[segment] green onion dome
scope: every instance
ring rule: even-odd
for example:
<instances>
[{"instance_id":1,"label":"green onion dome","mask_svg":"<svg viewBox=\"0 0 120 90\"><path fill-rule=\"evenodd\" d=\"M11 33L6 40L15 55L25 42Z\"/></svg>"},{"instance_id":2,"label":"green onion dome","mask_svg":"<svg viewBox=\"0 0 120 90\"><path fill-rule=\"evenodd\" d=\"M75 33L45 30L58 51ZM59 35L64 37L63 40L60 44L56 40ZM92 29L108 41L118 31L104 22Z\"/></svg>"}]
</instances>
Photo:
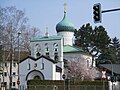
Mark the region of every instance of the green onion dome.
<instances>
[{"instance_id":1,"label":"green onion dome","mask_svg":"<svg viewBox=\"0 0 120 90\"><path fill-rule=\"evenodd\" d=\"M59 32L64 32L62 31L69 32L67 31L71 32L74 32L75 31L75 27L74 26L66 17L66 12L64 12L64 16L62 20L56 25L56 31Z\"/></svg>"}]
</instances>

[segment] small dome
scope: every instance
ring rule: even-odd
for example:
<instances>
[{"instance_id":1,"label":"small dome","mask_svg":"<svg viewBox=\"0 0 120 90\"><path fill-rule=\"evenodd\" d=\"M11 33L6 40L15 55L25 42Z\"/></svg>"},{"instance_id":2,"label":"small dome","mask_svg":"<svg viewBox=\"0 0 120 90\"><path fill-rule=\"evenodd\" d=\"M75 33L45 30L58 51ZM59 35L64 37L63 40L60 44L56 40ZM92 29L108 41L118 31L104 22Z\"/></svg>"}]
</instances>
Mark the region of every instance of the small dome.
<instances>
[{"instance_id":1,"label":"small dome","mask_svg":"<svg viewBox=\"0 0 120 90\"><path fill-rule=\"evenodd\" d=\"M66 13L64 13L64 17L63 17L62 21L59 22L56 26L56 31L59 32L65 31L74 32L75 30L74 26L66 17Z\"/></svg>"}]
</instances>

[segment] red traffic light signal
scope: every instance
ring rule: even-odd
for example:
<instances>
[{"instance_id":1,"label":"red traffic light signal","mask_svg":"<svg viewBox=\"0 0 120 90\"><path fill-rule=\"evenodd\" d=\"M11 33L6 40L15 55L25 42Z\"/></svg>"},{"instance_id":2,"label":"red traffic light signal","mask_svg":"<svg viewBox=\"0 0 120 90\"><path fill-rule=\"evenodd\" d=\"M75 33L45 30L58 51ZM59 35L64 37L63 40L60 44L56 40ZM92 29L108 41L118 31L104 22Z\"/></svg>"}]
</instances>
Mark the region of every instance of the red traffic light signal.
<instances>
[{"instance_id":1,"label":"red traffic light signal","mask_svg":"<svg viewBox=\"0 0 120 90\"><path fill-rule=\"evenodd\" d=\"M101 4L99 3L95 4L94 3L93 10L93 18L95 23L101 23Z\"/></svg>"}]
</instances>

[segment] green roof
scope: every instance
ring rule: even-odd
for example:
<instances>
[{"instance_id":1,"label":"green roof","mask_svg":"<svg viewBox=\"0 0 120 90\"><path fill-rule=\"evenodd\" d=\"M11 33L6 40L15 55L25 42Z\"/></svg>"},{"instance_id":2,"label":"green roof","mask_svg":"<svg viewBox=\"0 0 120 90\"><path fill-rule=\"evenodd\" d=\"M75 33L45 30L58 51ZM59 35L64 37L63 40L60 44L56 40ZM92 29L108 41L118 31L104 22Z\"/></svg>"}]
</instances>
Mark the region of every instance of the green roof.
<instances>
[{"instance_id":1,"label":"green roof","mask_svg":"<svg viewBox=\"0 0 120 90\"><path fill-rule=\"evenodd\" d=\"M75 46L66 45L63 47L63 51L64 53L67 52L83 52L83 50L79 48L73 47Z\"/></svg>"},{"instance_id":2,"label":"green roof","mask_svg":"<svg viewBox=\"0 0 120 90\"><path fill-rule=\"evenodd\" d=\"M46 37L35 37L31 39L32 42L37 41L50 41L51 39L51 41L55 40L59 40L62 39L62 36L50 36Z\"/></svg>"},{"instance_id":3,"label":"green roof","mask_svg":"<svg viewBox=\"0 0 120 90\"><path fill-rule=\"evenodd\" d=\"M85 55L91 56L89 53L85 52L80 48L77 48L73 46L68 45L64 45L63 48L63 53L79 53Z\"/></svg>"}]
</instances>

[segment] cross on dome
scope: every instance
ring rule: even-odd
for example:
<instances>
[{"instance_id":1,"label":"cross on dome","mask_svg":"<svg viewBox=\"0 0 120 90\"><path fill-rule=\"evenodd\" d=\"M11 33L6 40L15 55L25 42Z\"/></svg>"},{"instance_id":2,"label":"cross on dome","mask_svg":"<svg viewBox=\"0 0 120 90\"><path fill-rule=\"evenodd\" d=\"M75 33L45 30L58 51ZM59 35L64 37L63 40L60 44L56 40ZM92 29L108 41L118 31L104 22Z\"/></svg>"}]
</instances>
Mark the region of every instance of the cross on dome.
<instances>
[{"instance_id":1,"label":"cross on dome","mask_svg":"<svg viewBox=\"0 0 120 90\"><path fill-rule=\"evenodd\" d=\"M64 13L66 13L66 9L67 5L68 4L64 3Z\"/></svg>"}]
</instances>

